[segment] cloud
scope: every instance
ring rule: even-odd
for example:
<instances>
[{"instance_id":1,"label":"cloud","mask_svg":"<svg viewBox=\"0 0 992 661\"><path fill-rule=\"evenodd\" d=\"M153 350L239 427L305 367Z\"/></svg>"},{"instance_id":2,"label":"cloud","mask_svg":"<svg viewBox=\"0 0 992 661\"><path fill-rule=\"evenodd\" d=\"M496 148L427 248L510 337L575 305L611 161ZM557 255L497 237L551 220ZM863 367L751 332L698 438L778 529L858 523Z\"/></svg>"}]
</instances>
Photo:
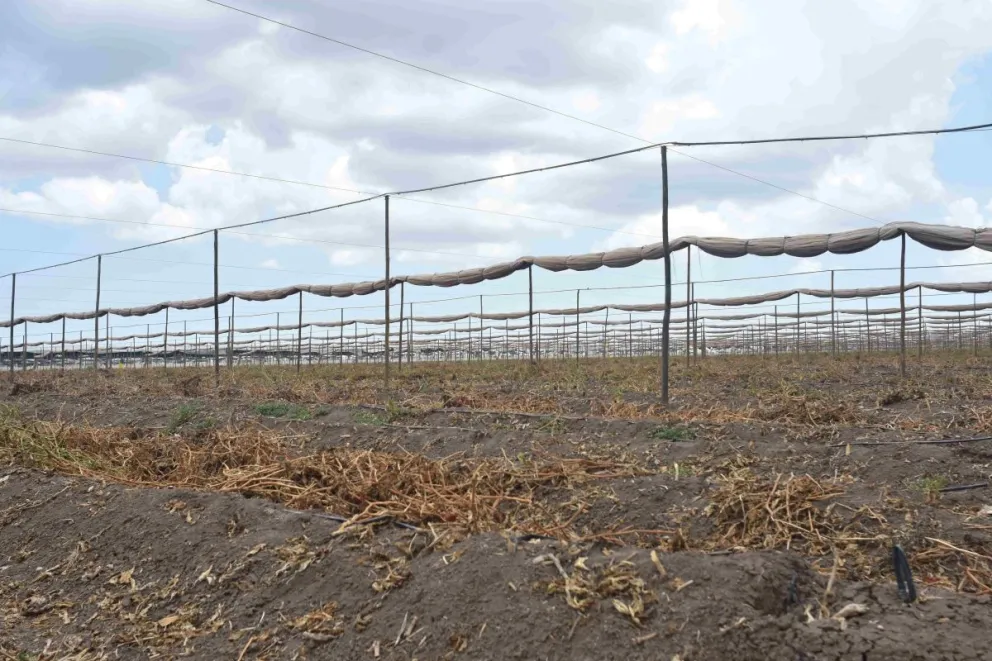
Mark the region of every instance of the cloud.
<instances>
[{"instance_id":1,"label":"cloud","mask_svg":"<svg viewBox=\"0 0 992 661\"><path fill-rule=\"evenodd\" d=\"M35 93L0 109L0 134L315 183L302 186L188 170L154 172L133 162L8 145L0 162L0 200L7 207L201 227L243 222L356 200L362 192L407 189L549 165L638 146L636 141L509 100L188 0L161 6L113 0L88 4L15 2L0 37ZM278 4L280 18L649 139L739 138L930 127L949 123L959 67L992 49L992 5L961 0L944 2L747 3L730 0L685 0L674 4L621 0L608 7L579 0L558 4L470 6L450 0L419 6L384 0L333 7L298 0ZM942 181L934 165L934 137L864 142L686 150L689 154L821 200L822 204L676 154L671 154L672 234L754 236L840 230L908 217L966 224L986 222L976 202ZM394 199L390 211L397 268L468 266L545 251L568 253L653 242L660 237L658 153L653 151L569 169ZM238 239L276 250L292 245L311 245L334 265L381 264L383 201L245 229ZM183 229L91 223L110 239L134 242L174 236ZM109 45L115 61L92 47L94 38ZM271 11L271 4L245 0L248 10ZM281 233L311 242L280 240Z\"/></svg>"}]
</instances>

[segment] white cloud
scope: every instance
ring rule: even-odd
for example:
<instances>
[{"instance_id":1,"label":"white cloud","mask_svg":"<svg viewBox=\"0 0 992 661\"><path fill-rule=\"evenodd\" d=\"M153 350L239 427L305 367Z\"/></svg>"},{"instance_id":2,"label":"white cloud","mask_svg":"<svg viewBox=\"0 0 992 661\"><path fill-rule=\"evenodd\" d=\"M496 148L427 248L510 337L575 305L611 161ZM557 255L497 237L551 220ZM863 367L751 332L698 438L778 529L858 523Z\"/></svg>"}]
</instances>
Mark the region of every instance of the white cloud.
<instances>
[{"instance_id":1,"label":"white cloud","mask_svg":"<svg viewBox=\"0 0 992 661\"><path fill-rule=\"evenodd\" d=\"M943 220L948 224L976 228L985 226L985 222L976 200L970 197L966 197L950 202L947 206L947 214Z\"/></svg>"}]
</instances>

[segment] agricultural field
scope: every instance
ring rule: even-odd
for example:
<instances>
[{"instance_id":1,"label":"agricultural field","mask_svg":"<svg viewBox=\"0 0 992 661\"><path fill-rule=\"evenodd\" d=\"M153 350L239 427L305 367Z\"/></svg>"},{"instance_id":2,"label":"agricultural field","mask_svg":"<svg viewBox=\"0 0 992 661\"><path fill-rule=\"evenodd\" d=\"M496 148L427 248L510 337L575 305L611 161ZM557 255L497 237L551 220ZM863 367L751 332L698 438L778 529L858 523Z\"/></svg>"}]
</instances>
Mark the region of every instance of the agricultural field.
<instances>
[{"instance_id":1,"label":"agricultural field","mask_svg":"<svg viewBox=\"0 0 992 661\"><path fill-rule=\"evenodd\" d=\"M26 371L0 393L0 658L13 660L191 658L246 659L517 659L674 660L987 659L992 645L992 356L948 352L909 358L909 377L900 379L897 354L727 357L673 363L671 407L658 403L659 363L653 358L403 365L385 385L381 365L244 368L222 371L219 391L207 369ZM916 586L914 602L897 585L892 546L903 548Z\"/></svg>"}]
</instances>

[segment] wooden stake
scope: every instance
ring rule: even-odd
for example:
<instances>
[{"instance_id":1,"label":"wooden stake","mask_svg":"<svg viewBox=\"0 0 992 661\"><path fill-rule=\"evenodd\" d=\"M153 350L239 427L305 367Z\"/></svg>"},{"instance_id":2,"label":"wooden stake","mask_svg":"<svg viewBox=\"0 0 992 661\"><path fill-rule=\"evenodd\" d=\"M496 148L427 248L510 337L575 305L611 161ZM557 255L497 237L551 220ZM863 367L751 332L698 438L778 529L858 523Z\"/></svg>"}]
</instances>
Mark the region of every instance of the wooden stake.
<instances>
[{"instance_id":1,"label":"wooden stake","mask_svg":"<svg viewBox=\"0 0 992 661\"><path fill-rule=\"evenodd\" d=\"M666 405L670 402L669 391L669 347L671 312L671 259L669 239L668 210L669 202L668 179L667 146L661 145L662 182L662 227L665 279L665 306L663 316L662 343L662 354L661 395L662 403Z\"/></svg>"},{"instance_id":2,"label":"wooden stake","mask_svg":"<svg viewBox=\"0 0 992 661\"><path fill-rule=\"evenodd\" d=\"M214 243L213 247L214 257L214 330L214 374L215 388L219 390L220 371L219 331L220 327L219 302L219 232L215 229L213 233Z\"/></svg>"}]
</instances>

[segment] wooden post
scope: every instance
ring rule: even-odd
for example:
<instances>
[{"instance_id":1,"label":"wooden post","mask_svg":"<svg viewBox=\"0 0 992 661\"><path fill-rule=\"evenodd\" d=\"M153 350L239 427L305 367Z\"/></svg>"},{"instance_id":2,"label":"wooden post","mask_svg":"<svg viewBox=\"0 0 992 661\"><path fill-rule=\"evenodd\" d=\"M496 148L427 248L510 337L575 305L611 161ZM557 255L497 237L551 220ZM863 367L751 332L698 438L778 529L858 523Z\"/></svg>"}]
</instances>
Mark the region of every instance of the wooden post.
<instances>
[{"instance_id":1,"label":"wooden post","mask_svg":"<svg viewBox=\"0 0 992 661\"><path fill-rule=\"evenodd\" d=\"M165 307L165 319L163 339L163 369L167 371L168 347L169 308Z\"/></svg>"},{"instance_id":2,"label":"wooden post","mask_svg":"<svg viewBox=\"0 0 992 661\"><path fill-rule=\"evenodd\" d=\"M778 308L777 304L774 308L774 343L775 355L778 356L779 352L778 321Z\"/></svg>"},{"instance_id":3,"label":"wooden post","mask_svg":"<svg viewBox=\"0 0 992 661\"><path fill-rule=\"evenodd\" d=\"M296 371L298 375L301 369L302 347L303 314L303 292L299 291L298 310L298 321L297 328L298 332L297 343Z\"/></svg>"},{"instance_id":4,"label":"wooden post","mask_svg":"<svg viewBox=\"0 0 992 661\"><path fill-rule=\"evenodd\" d=\"M485 337L484 332L485 326L483 316L484 316L483 303L483 296L479 294L479 334L480 338L479 347L479 360L482 361L485 355L484 344Z\"/></svg>"},{"instance_id":5,"label":"wooden post","mask_svg":"<svg viewBox=\"0 0 992 661\"><path fill-rule=\"evenodd\" d=\"M414 323L413 317L414 315L413 301L409 305L409 313L408 336L407 348L408 358L408 365L412 366L413 359Z\"/></svg>"},{"instance_id":6,"label":"wooden post","mask_svg":"<svg viewBox=\"0 0 992 661\"><path fill-rule=\"evenodd\" d=\"M61 357L60 361L61 365L61 371L65 371L65 363L66 351L65 346L66 320L64 314L61 320Z\"/></svg>"},{"instance_id":7,"label":"wooden post","mask_svg":"<svg viewBox=\"0 0 992 661\"><path fill-rule=\"evenodd\" d=\"M686 247L687 261L686 298L686 303L685 307L686 313L685 343L686 363L687 369L690 365L690 360L691 356L690 349L690 339L691 325L690 321L691 313L691 245Z\"/></svg>"},{"instance_id":8,"label":"wooden post","mask_svg":"<svg viewBox=\"0 0 992 661\"><path fill-rule=\"evenodd\" d=\"M402 371L403 357L403 337L405 309L405 282L400 282L400 289L401 296L400 305L399 329L398 352L398 358L397 367L398 371Z\"/></svg>"},{"instance_id":9,"label":"wooden post","mask_svg":"<svg viewBox=\"0 0 992 661\"><path fill-rule=\"evenodd\" d=\"M389 195L384 196L385 203L384 226L385 238L384 251L385 273L385 314L384 375L385 385L388 389L390 376L390 332L391 328L390 315L390 250L389 246L390 234L389 222L390 220Z\"/></svg>"},{"instance_id":10,"label":"wooden post","mask_svg":"<svg viewBox=\"0 0 992 661\"><path fill-rule=\"evenodd\" d=\"M865 315L866 337L866 353L870 355L871 353L871 330L870 317L868 307L869 306L868 297L865 297Z\"/></svg>"},{"instance_id":11,"label":"wooden post","mask_svg":"<svg viewBox=\"0 0 992 661\"><path fill-rule=\"evenodd\" d=\"M105 331L106 365L109 370L112 366L112 360L110 338L111 333L109 325L109 313L104 316L105 320Z\"/></svg>"},{"instance_id":12,"label":"wooden post","mask_svg":"<svg viewBox=\"0 0 992 661\"><path fill-rule=\"evenodd\" d=\"M102 255L97 255L97 262L96 297L95 307L94 326L94 369L99 369L99 327L100 305L102 265Z\"/></svg>"},{"instance_id":13,"label":"wooden post","mask_svg":"<svg viewBox=\"0 0 992 661\"><path fill-rule=\"evenodd\" d=\"M923 318L922 295L922 284L918 288L918 359L922 359L924 337L923 332Z\"/></svg>"},{"instance_id":14,"label":"wooden post","mask_svg":"<svg viewBox=\"0 0 992 661\"><path fill-rule=\"evenodd\" d=\"M669 200L668 181L667 146L662 144L661 149L662 181L662 228L664 259L665 283L665 306L663 314L662 340L661 393L662 403L666 405L670 402L669 391L669 349L671 306L671 260L669 238L668 213Z\"/></svg>"},{"instance_id":15,"label":"wooden post","mask_svg":"<svg viewBox=\"0 0 992 661\"><path fill-rule=\"evenodd\" d=\"M900 281L900 374L904 379L906 376L906 344L905 340L906 322L905 285L906 240L906 235L904 231L901 235Z\"/></svg>"},{"instance_id":16,"label":"wooden post","mask_svg":"<svg viewBox=\"0 0 992 661\"><path fill-rule=\"evenodd\" d=\"M796 311L796 315L795 352L798 357L799 352L800 340L800 313L801 315L800 304L801 294L797 291Z\"/></svg>"},{"instance_id":17,"label":"wooden post","mask_svg":"<svg viewBox=\"0 0 992 661\"><path fill-rule=\"evenodd\" d=\"M831 270L830 274L831 302L831 353L835 358L837 352L836 347L835 298L834 296L835 290L834 280L835 276L834 270Z\"/></svg>"},{"instance_id":18,"label":"wooden post","mask_svg":"<svg viewBox=\"0 0 992 661\"><path fill-rule=\"evenodd\" d=\"M234 359L234 341L235 307L235 297L231 296L231 307L227 340L227 366L229 370L233 367Z\"/></svg>"},{"instance_id":19,"label":"wooden post","mask_svg":"<svg viewBox=\"0 0 992 661\"><path fill-rule=\"evenodd\" d=\"M608 357L609 331L609 313L610 309L608 305L605 312L605 320L603 328L604 329L603 346L603 357L604 359Z\"/></svg>"},{"instance_id":20,"label":"wooden post","mask_svg":"<svg viewBox=\"0 0 992 661\"><path fill-rule=\"evenodd\" d=\"M698 304L695 300L695 292L694 294L695 284L693 284L691 293L693 301L692 308L693 348L693 357L695 361L698 354L698 327L699 323Z\"/></svg>"},{"instance_id":21,"label":"wooden post","mask_svg":"<svg viewBox=\"0 0 992 661\"><path fill-rule=\"evenodd\" d=\"M533 289L533 279L532 268L533 264L528 264L529 309L528 320L529 343L530 361L533 365L535 362L534 333L534 312Z\"/></svg>"},{"instance_id":22,"label":"wooden post","mask_svg":"<svg viewBox=\"0 0 992 661\"><path fill-rule=\"evenodd\" d=\"M575 340L576 362L578 362L580 357L580 315L579 311L580 307L580 290L576 289L576 329Z\"/></svg>"},{"instance_id":23,"label":"wooden post","mask_svg":"<svg viewBox=\"0 0 992 661\"><path fill-rule=\"evenodd\" d=\"M339 345L339 365L343 365L344 334L344 316L343 307L340 310ZM357 352L355 358L357 363Z\"/></svg>"},{"instance_id":24,"label":"wooden post","mask_svg":"<svg viewBox=\"0 0 992 661\"><path fill-rule=\"evenodd\" d=\"M220 326L219 303L219 232L215 228L214 233L214 283L214 360L214 374L215 388L219 389L220 371L219 330Z\"/></svg>"},{"instance_id":25,"label":"wooden post","mask_svg":"<svg viewBox=\"0 0 992 661\"><path fill-rule=\"evenodd\" d=\"M978 356L978 329L977 306L977 294L973 294L973 343L974 355Z\"/></svg>"},{"instance_id":26,"label":"wooden post","mask_svg":"<svg viewBox=\"0 0 992 661\"><path fill-rule=\"evenodd\" d=\"M16 273L12 274L11 290L10 313L9 340L9 347L8 352L10 380L13 382L15 378L14 369L14 330L15 308L16 286Z\"/></svg>"}]
</instances>

